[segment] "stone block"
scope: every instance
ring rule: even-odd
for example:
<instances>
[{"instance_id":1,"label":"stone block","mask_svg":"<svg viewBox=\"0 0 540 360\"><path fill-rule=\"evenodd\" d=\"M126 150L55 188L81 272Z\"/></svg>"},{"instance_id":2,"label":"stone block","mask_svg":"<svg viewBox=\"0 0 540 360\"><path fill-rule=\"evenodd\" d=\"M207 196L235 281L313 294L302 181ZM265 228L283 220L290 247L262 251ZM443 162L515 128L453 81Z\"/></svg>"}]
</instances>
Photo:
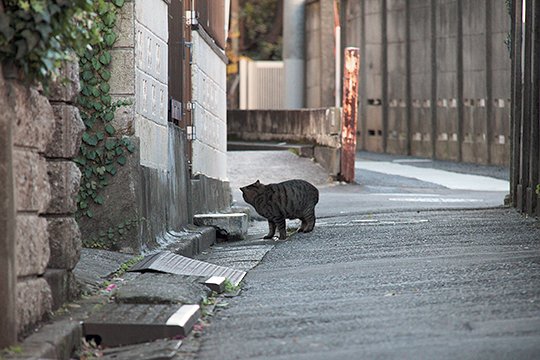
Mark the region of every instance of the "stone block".
<instances>
[{"instance_id":1,"label":"stone block","mask_svg":"<svg viewBox=\"0 0 540 360\"><path fill-rule=\"evenodd\" d=\"M28 344L31 347L44 343L52 345L52 352L50 349L45 353L35 353L32 355L40 355L36 358L65 359L71 359L74 352L80 348L82 333L82 327L79 321L67 320L56 321L46 325L41 328L40 331L26 338L22 346L24 352Z\"/></svg>"},{"instance_id":2,"label":"stone block","mask_svg":"<svg viewBox=\"0 0 540 360\"><path fill-rule=\"evenodd\" d=\"M70 214L75 212L77 208L76 200L76 196L78 192L81 174L77 166L72 161L50 161L47 165L47 173L49 178L51 191L51 200L46 210L47 214Z\"/></svg>"},{"instance_id":3,"label":"stone block","mask_svg":"<svg viewBox=\"0 0 540 360\"><path fill-rule=\"evenodd\" d=\"M38 275L43 274L49 261L50 254L49 245L49 238L47 230L47 222L44 218L39 217L35 214L19 214L16 218L16 235L17 273L18 276Z\"/></svg>"},{"instance_id":4,"label":"stone block","mask_svg":"<svg viewBox=\"0 0 540 360\"><path fill-rule=\"evenodd\" d=\"M79 294L79 286L75 278L74 274L70 271L62 269L47 269L44 275L44 277L51 289L52 297L52 310L54 311L61 307L66 302L76 299Z\"/></svg>"},{"instance_id":5,"label":"stone block","mask_svg":"<svg viewBox=\"0 0 540 360\"><path fill-rule=\"evenodd\" d=\"M45 317L47 313L51 311L52 307L52 297L51 290L45 279L41 278L27 278L24 280L18 282L16 287L17 297L17 333L21 334L29 330L32 326Z\"/></svg>"},{"instance_id":6,"label":"stone block","mask_svg":"<svg viewBox=\"0 0 540 360\"><path fill-rule=\"evenodd\" d=\"M147 225L146 214L141 214L140 206L142 183L141 167L139 163L139 143L137 137L128 137L135 147L134 153L126 154L126 164L117 168L117 173L109 181L109 185L102 189L104 200L102 205L90 203L89 207L94 213L93 218L83 217L78 220L82 237L84 243L98 243L102 248L119 251L126 253L140 253L141 237L139 233L140 228ZM156 201L150 202L157 206L162 204ZM108 236L109 230L113 236L112 240ZM151 187L151 191L155 191L155 187ZM129 222L129 227L125 222Z\"/></svg>"},{"instance_id":7,"label":"stone block","mask_svg":"<svg viewBox=\"0 0 540 360\"><path fill-rule=\"evenodd\" d=\"M135 106L136 105L132 104L119 107L116 109L112 123L116 130L116 135L133 136L135 132ZM113 102L121 100L127 100L129 99L134 100L130 97L124 96L117 96L115 95L111 97Z\"/></svg>"},{"instance_id":8,"label":"stone block","mask_svg":"<svg viewBox=\"0 0 540 360\"><path fill-rule=\"evenodd\" d=\"M80 90L79 73L79 65L77 61L67 62L63 64L60 70L60 75L57 81L51 84L48 98L53 101L59 101L71 103L75 102Z\"/></svg>"},{"instance_id":9,"label":"stone block","mask_svg":"<svg viewBox=\"0 0 540 360\"><path fill-rule=\"evenodd\" d=\"M47 98L41 95L35 88L27 87L22 84L14 81L10 83L8 94L10 108L2 111L8 111L12 114L13 133L13 145L37 149L40 153L44 151L52 136L54 125L54 115L53 110Z\"/></svg>"},{"instance_id":10,"label":"stone block","mask_svg":"<svg viewBox=\"0 0 540 360\"><path fill-rule=\"evenodd\" d=\"M35 211L42 213L47 208L51 198L49 181L47 174L47 163L43 157L36 153L28 150L14 149L13 154L13 162L16 193L16 209L19 211Z\"/></svg>"},{"instance_id":11,"label":"stone block","mask_svg":"<svg viewBox=\"0 0 540 360\"><path fill-rule=\"evenodd\" d=\"M78 225L74 218L70 217L65 217L59 218L55 217L48 219L48 225L47 227L49 235L50 254L49 267L59 269L66 269L71 270L76 266L80 258L81 247L82 247L80 230Z\"/></svg>"},{"instance_id":12,"label":"stone block","mask_svg":"<svg viewBox=\"0 0 540 360\"><path fill-rule=\"evenodd\" d=\"M47 145L46 152L46 157L67 158L74 158L78 153L81 141L81 136L85 128L85 126L80 116L78 108L72 105L59 104L53 105L53 109L55 117L55 124L51 142Z\"/></svg>"},{"instance_id":13,"label":"stone block","mask_svg":"<svg viewBox=\"0 0 540 360\"><path fill-rule=\"evenodd\" d=\"M115 25L115 32L118 36L116 41L113 47L134 47L135 45L134 34L133 30L135 26L134 17L134 1L130 1L125 3L119 11Z\"/></svg>"},{"instance_id":14,"label":"stone block","mask_svg":"<svg viewBox=\"0 0 540 360\"><path fill-rule=\"evenodd\" d=\"M135 63L135 58L134 49L126 48L114 49L110 51L112 58L110 72L111 70L111 77L109 81L110 87L110 93L116 95L133 95L135 91L135 73L134 69Z\"/></svg>"},{"instance_id":15,"label":"stone block","mask_svg":"<svg viewBox=\"0 0 540 360\"><path fill-rule=\"evenodd\" d=\"M246 238L248 225L248 216L244 213L232 213L228 214L200 214L194 215L193 221L196 226L211 226L215 228L217 232L217 236L229 240L242 240Z\"/></svg>"}]
</instances>

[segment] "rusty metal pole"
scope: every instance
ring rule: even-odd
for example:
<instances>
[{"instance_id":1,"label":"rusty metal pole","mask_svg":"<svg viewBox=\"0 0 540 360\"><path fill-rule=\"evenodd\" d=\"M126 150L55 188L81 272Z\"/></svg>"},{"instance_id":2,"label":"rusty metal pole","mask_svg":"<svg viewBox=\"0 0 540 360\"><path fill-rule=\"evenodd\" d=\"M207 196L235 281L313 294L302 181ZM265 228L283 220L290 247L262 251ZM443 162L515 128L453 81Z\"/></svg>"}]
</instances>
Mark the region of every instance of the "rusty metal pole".
<instances>
[{"instance_id":1,"label":"rusty metal pole","mask_svg":"<svg viewBox=\"0 0 540 360\"><path fill-rule=\"evenodd\" d=\"M344 51L343 86L342 114L341 149L341 179L346 182L354 182L355 176L354 168L355 164L356 142L357 123L358 111L359 74L360 64L360 55L359 48L353 47L347 47Z\"/></svg>"}]
</instances>

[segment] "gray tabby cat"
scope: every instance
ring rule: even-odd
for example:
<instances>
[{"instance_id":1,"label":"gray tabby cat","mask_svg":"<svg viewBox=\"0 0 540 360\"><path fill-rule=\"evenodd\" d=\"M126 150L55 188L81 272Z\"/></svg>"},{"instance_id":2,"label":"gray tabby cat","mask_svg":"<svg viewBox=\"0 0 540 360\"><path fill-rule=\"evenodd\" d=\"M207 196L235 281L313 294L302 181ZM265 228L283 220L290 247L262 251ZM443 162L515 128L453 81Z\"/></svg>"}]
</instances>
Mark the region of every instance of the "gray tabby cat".
<instances>
[{"instance_id":1,"label":"gray tabby cat","mask_svg":"<svg viewBox=\"0 0 540 360\"><path fill-rule=\"evenodd\" d=\"M277 226L279 233L279 239L286 239L286 219L300 219L302 222L298 232L309 232L313 230L316 219L314 210L319 198L319 193L318 189L307 181L295 179L286 181L279 183L266 185L259 182L259 180L252 184L241 188L244 200L253 206L257 212L268 220L269 228L269 233L263 238L268 239L273 237Z\"/></svg>"}]
</instances>

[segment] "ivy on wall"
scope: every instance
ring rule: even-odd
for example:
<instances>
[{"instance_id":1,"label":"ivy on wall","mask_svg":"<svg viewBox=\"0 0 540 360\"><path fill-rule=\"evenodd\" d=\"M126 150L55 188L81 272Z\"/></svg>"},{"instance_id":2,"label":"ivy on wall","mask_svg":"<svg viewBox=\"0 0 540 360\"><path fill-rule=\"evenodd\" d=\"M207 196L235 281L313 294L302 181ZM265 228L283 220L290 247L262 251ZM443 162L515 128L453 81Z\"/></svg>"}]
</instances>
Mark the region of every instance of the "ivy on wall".
<instances>
[{"instance_id":1,"label":"ivy on wall","mask_svg":"<svg viewBox=\"0 0 540 360\"><path fill-rule=\"evenodd\" d=\"M90 206L91 202L101 205L105 202L100 190L107 186L111 177L117 173L117 166L126 164L126 154L134 151L134 146L129 139L117 137L116 130L112 123L117 108L131 104L129 100L112 101L109 81L111 77L110 67L112 58L111 50L117 39L114 27L116 22L118 10L123 6L125 0L114 0L108 1L100 0L93 3L97 16L93 26L103 40L93 46L85 49L79 56L81 92L78 101L80 112L86 128L82 136L82 141L79 154L74 160L79 166L82 174L81 185L77 198L78 210L78 217L85 216L91 218L95 215Z\"/></svg>"},{"instance_id":2,"label":"ivy on wall","mask_svg":"<svg viewBox=\"0 0 540 360\"><path fill-rule=\"evenodd\" d=\"M74 60L74 53L80 53L88 46L99 42L100 38L96 28L92 26L94 15L92 11L93 1L89 0L2 0L4 12L0 14L0 60L3 64L12 65L21 72L26 81L40 81L46 89L50 80L55 80L59 74L59 69L64 61Z\"/></svg>"}]
</instances>

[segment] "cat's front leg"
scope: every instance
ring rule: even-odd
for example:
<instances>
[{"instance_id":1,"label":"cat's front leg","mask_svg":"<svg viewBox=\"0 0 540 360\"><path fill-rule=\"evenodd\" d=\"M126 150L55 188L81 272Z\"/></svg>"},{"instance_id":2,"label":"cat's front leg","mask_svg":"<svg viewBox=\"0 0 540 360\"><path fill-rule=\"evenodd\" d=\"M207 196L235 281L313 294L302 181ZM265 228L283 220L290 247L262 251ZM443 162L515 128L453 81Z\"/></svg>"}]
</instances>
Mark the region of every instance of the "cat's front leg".
<instances>
[{"instance_id":1,"label":"cat's front leg","mask_svg":"<svg viewBox=\"0 0 540 360\"><path fill-rule=\"evenodd\" d=\"M286 225L286 220L284 219L280 219L282 220L277 221L277 225L279 233L279 238L280 240L284 240L287 238Z\"/></svg>"},{"instance_id":2,"label":"cat's front leg","mask_svg":"<svg viewBox=\"0 0 540 360\"><path fill-rule=\"evenodd\" d=\"M273 238L274 234L275 234L276 226L275 222L268 220L269 228L269 232L265 237L264 235L264 239L269 239Z\"/></svg>"}]
</instances>

